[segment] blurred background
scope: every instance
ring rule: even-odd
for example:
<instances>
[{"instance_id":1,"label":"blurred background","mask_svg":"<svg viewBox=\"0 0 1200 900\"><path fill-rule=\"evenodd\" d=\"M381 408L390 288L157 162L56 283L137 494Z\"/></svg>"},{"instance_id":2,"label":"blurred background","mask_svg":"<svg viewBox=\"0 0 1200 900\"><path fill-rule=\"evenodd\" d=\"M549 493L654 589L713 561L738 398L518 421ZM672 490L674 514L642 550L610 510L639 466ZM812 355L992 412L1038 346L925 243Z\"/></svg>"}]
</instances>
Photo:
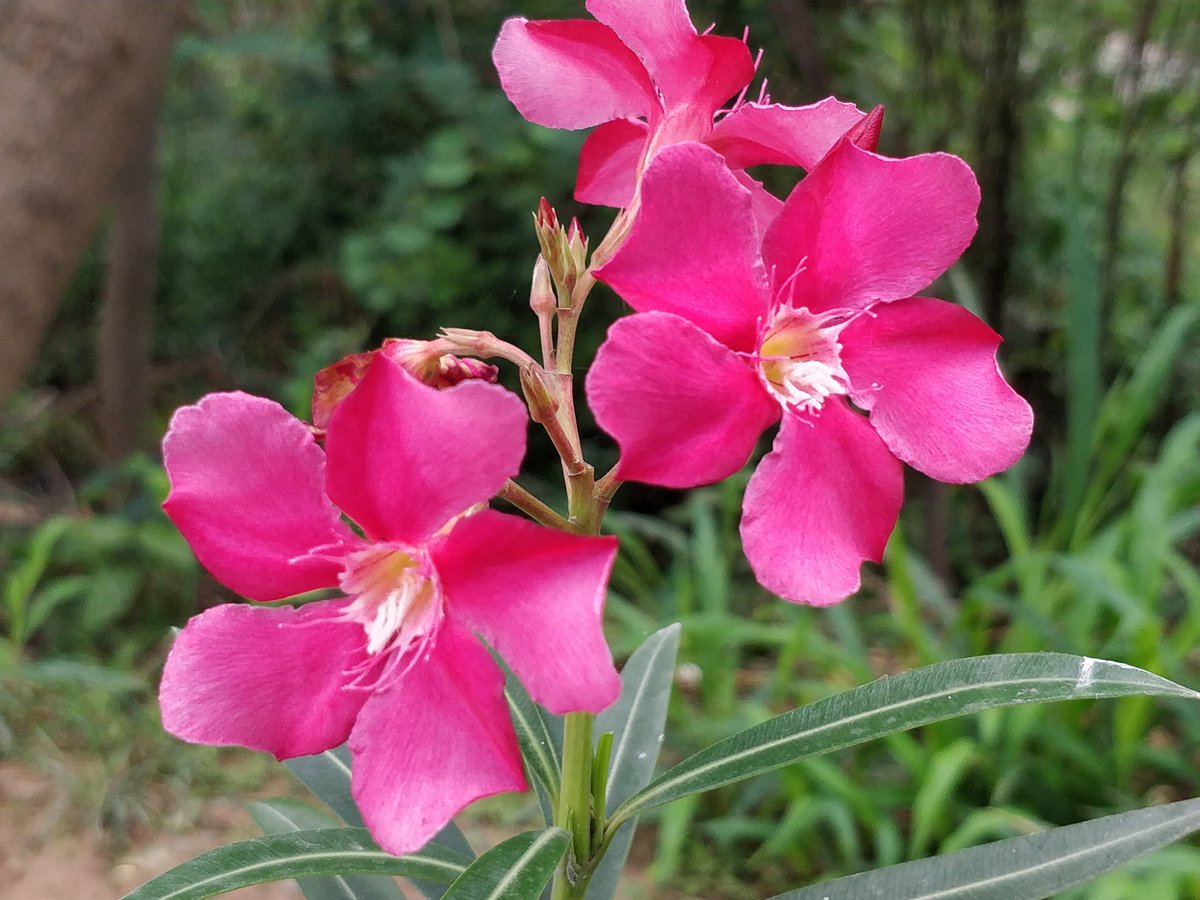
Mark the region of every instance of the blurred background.
<instances>
[{"instance_id":1,"label":"blurred background","mask_svg":"<svg viewBox=\"0 0 1200 900\"><path fill-rule=\"evenodd\" d=\"M499 90L489 50L504 17L581 18L583 0L174 0L162 3L0 0L0 541L0 873L20 898L110 896L201 850L254 832L240 799L295 790L274 761L248 752L188 747L160 732L154 694L170 627L231 596L201 570L158 506L167 491L156 448L173 409L213 390L242 389L274 398L304 418L315 369L391 336L431 337L440 325L485 328L530 349L537 345L527 286L537 247L529 218L541 194L598 240L613 214L570 199L580 135L526 124ZM893 156L948 149L973 165L983 189L979 236L960 264L927 293L966 304L1005 335L1001 364L1038 413L1032 450L1016 469L980 486L944 487L909 472L908 502L882 567L867 567L862 594L830 610L801 609L770 597L751 578L736 537L743 477L688 494L623 486L609 524L624 542L609 604L609 635L619 658L660 625L682 620L685 640L664 757L668 762L775 713L879 676L948 658L991 652L1056 650L1117 659L1200 688L1200 263L1199 259L1200 7L1190 0L692 0L693 21L762 47L773 100L803 105L828 95L887 110L880 151ZM669 806L640 833L629 896L758 898L802 883L1200 793L1200 708L1145 699L998 710L805 762L750 783ZM1071 896L1200 898L1200 847L1180 844ZM584 318L581 366L624 306L601 286ZM520 828L536 812L521 798L484 804L474 828ZM555 498L553 453L535 439L522 482ZM601 470L614 460L611 445L587 424L588 456ZM798 172L759 172L782 196Z\"/></svg>"}]
</instances>

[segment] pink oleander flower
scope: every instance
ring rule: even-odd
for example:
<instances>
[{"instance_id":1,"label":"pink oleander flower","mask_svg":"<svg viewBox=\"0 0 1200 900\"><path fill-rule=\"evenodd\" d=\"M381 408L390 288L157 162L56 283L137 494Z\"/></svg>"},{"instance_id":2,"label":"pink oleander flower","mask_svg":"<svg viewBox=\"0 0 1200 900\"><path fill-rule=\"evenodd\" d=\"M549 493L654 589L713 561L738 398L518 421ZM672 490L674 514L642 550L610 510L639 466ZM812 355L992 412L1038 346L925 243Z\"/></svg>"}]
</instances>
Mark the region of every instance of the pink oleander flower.
<instances>
[{"instance_id":1,"label":"pink oleander flower","mask_svg":"<svg viewBox=\"0 0 1200 900\"><path fill-rule=\"evenodd\" d=\"M555 531L483 506L518 469L524 452L527 416L520 400L499 386L472 379L441 391L421 383L393 360L381 354L331 416L323 451L305 425L272 401L240 393L212 394L176 413L163 447L172 487L164 507L202 562L220 581L251 600L271 601L319 589L339 589L345 597L274 608L235 604L217 606L192 619L178 636L166 664L159 695L165 729L180 738L203 744L247 746L285 758L322 752L349 739L353 759L352 790L367 825L381 846L396 855L418 849L468 803L493 793L526 789L522 761L503 694L503 674L480 638L494 646L537 701L556 713L600 710L616 699L620 683L601 629L602 607L617 541Z\"/></svg>"},{"instance_id":2,"label":"pink oleander flower","mask_svg":"<svg viewBox=\"0 0 1200 900\"><path fill-rule=\"evenodd\" d=\"M758 216L764 224L777 212L780 203L742 170L759 164L784 164L811 168L841 136L865 118L855 105L830 98L807 106L791 107L770 103L764 91L758 102L742 102L756 65L744 40L696 32L683 0L587 0L586 7L596 20L531 21L515 17L504 22L492 55L505 93L525 118L546 127L575 130L597 126L583 144L574 196L583 203L629 207L644 167L660 148L684 141L703 141L722 154L737 178L753 192ZM721 109L736 94L738 98L732 109Z\"/></svg>"},{"instance_id":3,"label":"pink oleander flower","mask_svg":"<svg viewBox=\"0 0 1200 900\"><path fill-rule=\"evenodd\" d=\"M619 478L673 487L688 487L720 480L743 467L763 430L783 419L772 449L757 466L745 493L741 531L745 552L761 584L789 600L813 604L835 603L859 588L862 561L879 561L902 504L902 461L943 482L971 482L1005 469L1024 452L1032 427L1031 407L1007 385L996 364L999 335L956 304L909 295L929 284L958 258L975 232L979 190L969 166L946 153L891 160L860 148L846 138L799 184L760 243L749 196L714 151L695 143L663 149L646 173L639 215L627 240L598 274L638 312L613 324L587 379L588 399L599 423L620 444Z\"/></svg>"}]
</instances>

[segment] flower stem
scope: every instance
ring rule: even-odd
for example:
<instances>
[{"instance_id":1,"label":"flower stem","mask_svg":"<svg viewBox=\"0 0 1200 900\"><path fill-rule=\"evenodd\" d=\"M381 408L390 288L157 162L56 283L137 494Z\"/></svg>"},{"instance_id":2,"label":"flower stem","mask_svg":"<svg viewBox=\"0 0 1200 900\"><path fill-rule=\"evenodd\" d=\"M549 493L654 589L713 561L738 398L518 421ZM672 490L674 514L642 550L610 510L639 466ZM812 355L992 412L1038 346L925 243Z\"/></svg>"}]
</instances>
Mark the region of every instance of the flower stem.
<instances>
[{"instance_id":1,"label":"flower stem","mask_svg":"<svg viewBox=\"0 0 1200 900\"><path fill-rule=\"evenodd\" d=\"M576 712L565 715L562 774L558 808L555 814L555 824L569 831L572 836L571 849L556 875L552 895L553 900L563 900L584 896L590 871L592 824L592 741L593 715L585 712Z\"/></svg>"},{"instance_id":2,"label":"flower stem","mask_svg":"<svg viewBox=\"0 0 1200 900\"><path fill-rule=\"evenodd\" d=\"M562 530L570 530L570 523L551 507L514 481L510 479L501 490L499 496L524 512L535 521L546 526Z\"/></svg>"}]
</instances>

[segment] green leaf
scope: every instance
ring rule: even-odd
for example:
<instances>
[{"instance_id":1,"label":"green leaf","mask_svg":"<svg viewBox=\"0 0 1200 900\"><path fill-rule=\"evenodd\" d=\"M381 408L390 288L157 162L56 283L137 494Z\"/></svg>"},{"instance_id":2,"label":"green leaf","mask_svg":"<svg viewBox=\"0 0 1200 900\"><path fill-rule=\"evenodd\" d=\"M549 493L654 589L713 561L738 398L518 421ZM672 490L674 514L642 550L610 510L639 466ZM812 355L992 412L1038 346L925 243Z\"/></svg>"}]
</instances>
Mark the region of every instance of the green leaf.
<instances>
[{"instance_id":1,"label":"green leaf","mask_svg":"<svg viewBox=\"0 0 1200 900\"><path fill-rule=\"evenodd\" d=\"M547 823L551 822L558 795L561 767L557 742L550 733L541 711L529 696L524 687L512 672L505 667L506 678L505 693L514 727L523 757L532 774Z\"/></svg>"},{"instance_id":2,"label":"green leaf","mask_svg":"<svg viewBox=\"0 0 1200 900\"><path fill-rule=\"evenodd\" d=\"M346 744L318 754L290 759L284 763L293 774L343 821L352 826L363 826L363 820L351 792L351 756ZM436 846L460 855L468 861L474 859L475 854L464 836L454 823L450 822L430 840L428 848ZM445 882L415 878L414 883L426 896L435 900L443 895Z\"/></svg>"},{"instance_id":3,"label":"green leaf","mask_svg":"<svg viewBox=\"0 0 1200 900\"><path fill-rule=\"evenodd\" d=\"M348 746L344 744L319 754L288 759L283 763L294 775L348 825L361 827L364 823L351 792L351 761Z\"/></svg>"},{"instance_id":4,"label":"green leaf","mask_svg":"<svg viewBox=\"0 0 1200 900\"><path fill-rule=\"evenodd\" d=\"M550 879L570 841L570 835L562 829L551 828L538 832L528 832L506 840L482 855L452 884L444 896L445 900L536 900Z\"/></svg>"},{"instance_id":5,"label":"green leaf","mask_svg":"<svg viewBox=\"0 0 1200 900\"><path fill-rule=\"evenodd\" d=\"M650 781L659 755L680 638L680 625L673 624L651 635L629 658L621 673L622 689L617 701L598 715L595 724L595 734L614 733L608 781L607 808L610 813ZM614 895L636 827L636 822L630 821L617 832L591 878L587 893L588 900L607 900Z\"/></svg>"},{"instance_id":6,"label":"green leaf","mask_svg":"<svg viewBox=\"0 0 1200 900\"><path fill-rule=\"evenodd\" d=\"M779 895L773 900L826 900L833 897L891 900L1036 900L1090 880L1129 861L1200 830L1200 800L1194 799L1125 813L1009 839L937 857L902 864L826 882Z\"/></svg>"},{"instance_id":7,"label":"green leaf","mask_svg":"<svg viewBox=\"0 0 1200 900\"><path fill-rule=\"evenodd\" d=\"M1177 696L1200 700L1200 694L1150 673L1124 664L1065 654L1033 653L995 655L949 661L876 681L792 711L726 738L676 765L615 811L610 829L635 816L679 798L762 774L803 758L854 745L933 722L996 707L1061 700L1142 695Z\"/></svg>"},{"instance_id":8,"label":"green leaf","mask_svg":"<svg viewBox=\"0 0 1200 900\"><path fill-rule=\"evenodd\" d=\"M124 900L197 900L258 883L282 879L358 874L396 875L445 883L451 882L464 872L470 860L462 855L431 844L418 853L397 858L380 850L364 828L324 828L261 837L219 847L177 866L126 895Z\"/></svg>"},{"instance_id":9,"label":"green leaf","mask_svg":"<svg viewBox=\"0 0 1200 900\"><path fill-rule=\"evenodd\" d=\"M361 876L339 875L324 879L300 879L299 885L307 900L403 900L404 896L395 880L384 876ZM288 799L277 799L250 803L247 809L266 835L337 827L340 823L332 817L302 802Z\"/></svg>"}]
</instances>

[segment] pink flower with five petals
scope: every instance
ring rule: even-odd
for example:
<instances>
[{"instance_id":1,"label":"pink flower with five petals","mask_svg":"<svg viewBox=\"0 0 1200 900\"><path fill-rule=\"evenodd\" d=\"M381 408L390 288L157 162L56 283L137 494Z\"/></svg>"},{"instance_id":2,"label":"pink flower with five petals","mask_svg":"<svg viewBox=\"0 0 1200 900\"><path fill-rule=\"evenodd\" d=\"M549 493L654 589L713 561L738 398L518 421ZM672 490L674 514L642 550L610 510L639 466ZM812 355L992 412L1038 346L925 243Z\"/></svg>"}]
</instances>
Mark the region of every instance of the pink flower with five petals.
<instances>
[{"instance_id":1,"label":"pink flower with five petals","mask_svg":"<svg viewBox=\"0 0 1200 900\"><path fill-rule=\"evenodd\" d=\"M720 107L747 88L756 68L745 40L696 32L683 0L588 0L586 7L596 20L531 21L515 17L504 22L492 55L505 93L525 118L546 127L568 129L596 128L583 145L574 196L583 203L629 207L644 167L659 149L682 141L704 141L722 154L740 181L753 192L757 216L764 225L777 213L781 202L742 170L755 165L780 164L811 168L841 136L865 118L857 106L830 98L808 106L792 107L770 103L765 95L757 102L737 102L731 110Z\"/></svg>"},{"instance_id":2,"label":"pink flower with five petals","mask_svg":"<svg viewBox=\"0 0 1200 900\"><path fill-rule=\"evenodd\" d=\"M627 240L597 274L639 312L614 323L587 378L588 399L599 423L620 444L619 478L679 488L714 482L743 467L763 430L783 419L773 447L752 475L744 500L741 533L745 551L760 583L788 600L812 604L836 603L857 589L863 560L879 561L902 504L902 461L943 482L979 481L1011 465L1026 448L1032 428L1031 408L1004 380L995 361L1000 337L968 311L951 303L909 295L929 284L957 259L975 233L979 190L969 166L947 153L889 160L844 139L798 184L760 243L750 194L730 173L719 155L697 143L663 149L646 172L639 215Z\"/></svg>"},{"instance_id":3,"label":"pink flower with five petals","mask_svg":"<svg viewBox=\"0 0 1200 900\"><path fill-rule=\"evenodd\" d=\"M617 541L556 531L482 507L518 469L525 450L526 415L522 402L502 387L471 379L442 391L426 385L381 354L330 418L323 452L305 425L272 401L240 393L213 394L177 412L163 446L172 488L164 507L202 562L223 584L254 600L271 601L322 588L339 588L346 597L272 609L229 603L194 617L179 634L166 665L159 693L164 725L171 734L197 743L247 746L285 758L322 752L349 739L353 758L352 790L367 825L383 849L399 854L417 850L462 808L477 798L527 787L503 691L503 675L478 635L498 651L536 700L554 712L599 711L616 699L620 684L601 627L603 601Z\"/></svg>"}]
</instances>

